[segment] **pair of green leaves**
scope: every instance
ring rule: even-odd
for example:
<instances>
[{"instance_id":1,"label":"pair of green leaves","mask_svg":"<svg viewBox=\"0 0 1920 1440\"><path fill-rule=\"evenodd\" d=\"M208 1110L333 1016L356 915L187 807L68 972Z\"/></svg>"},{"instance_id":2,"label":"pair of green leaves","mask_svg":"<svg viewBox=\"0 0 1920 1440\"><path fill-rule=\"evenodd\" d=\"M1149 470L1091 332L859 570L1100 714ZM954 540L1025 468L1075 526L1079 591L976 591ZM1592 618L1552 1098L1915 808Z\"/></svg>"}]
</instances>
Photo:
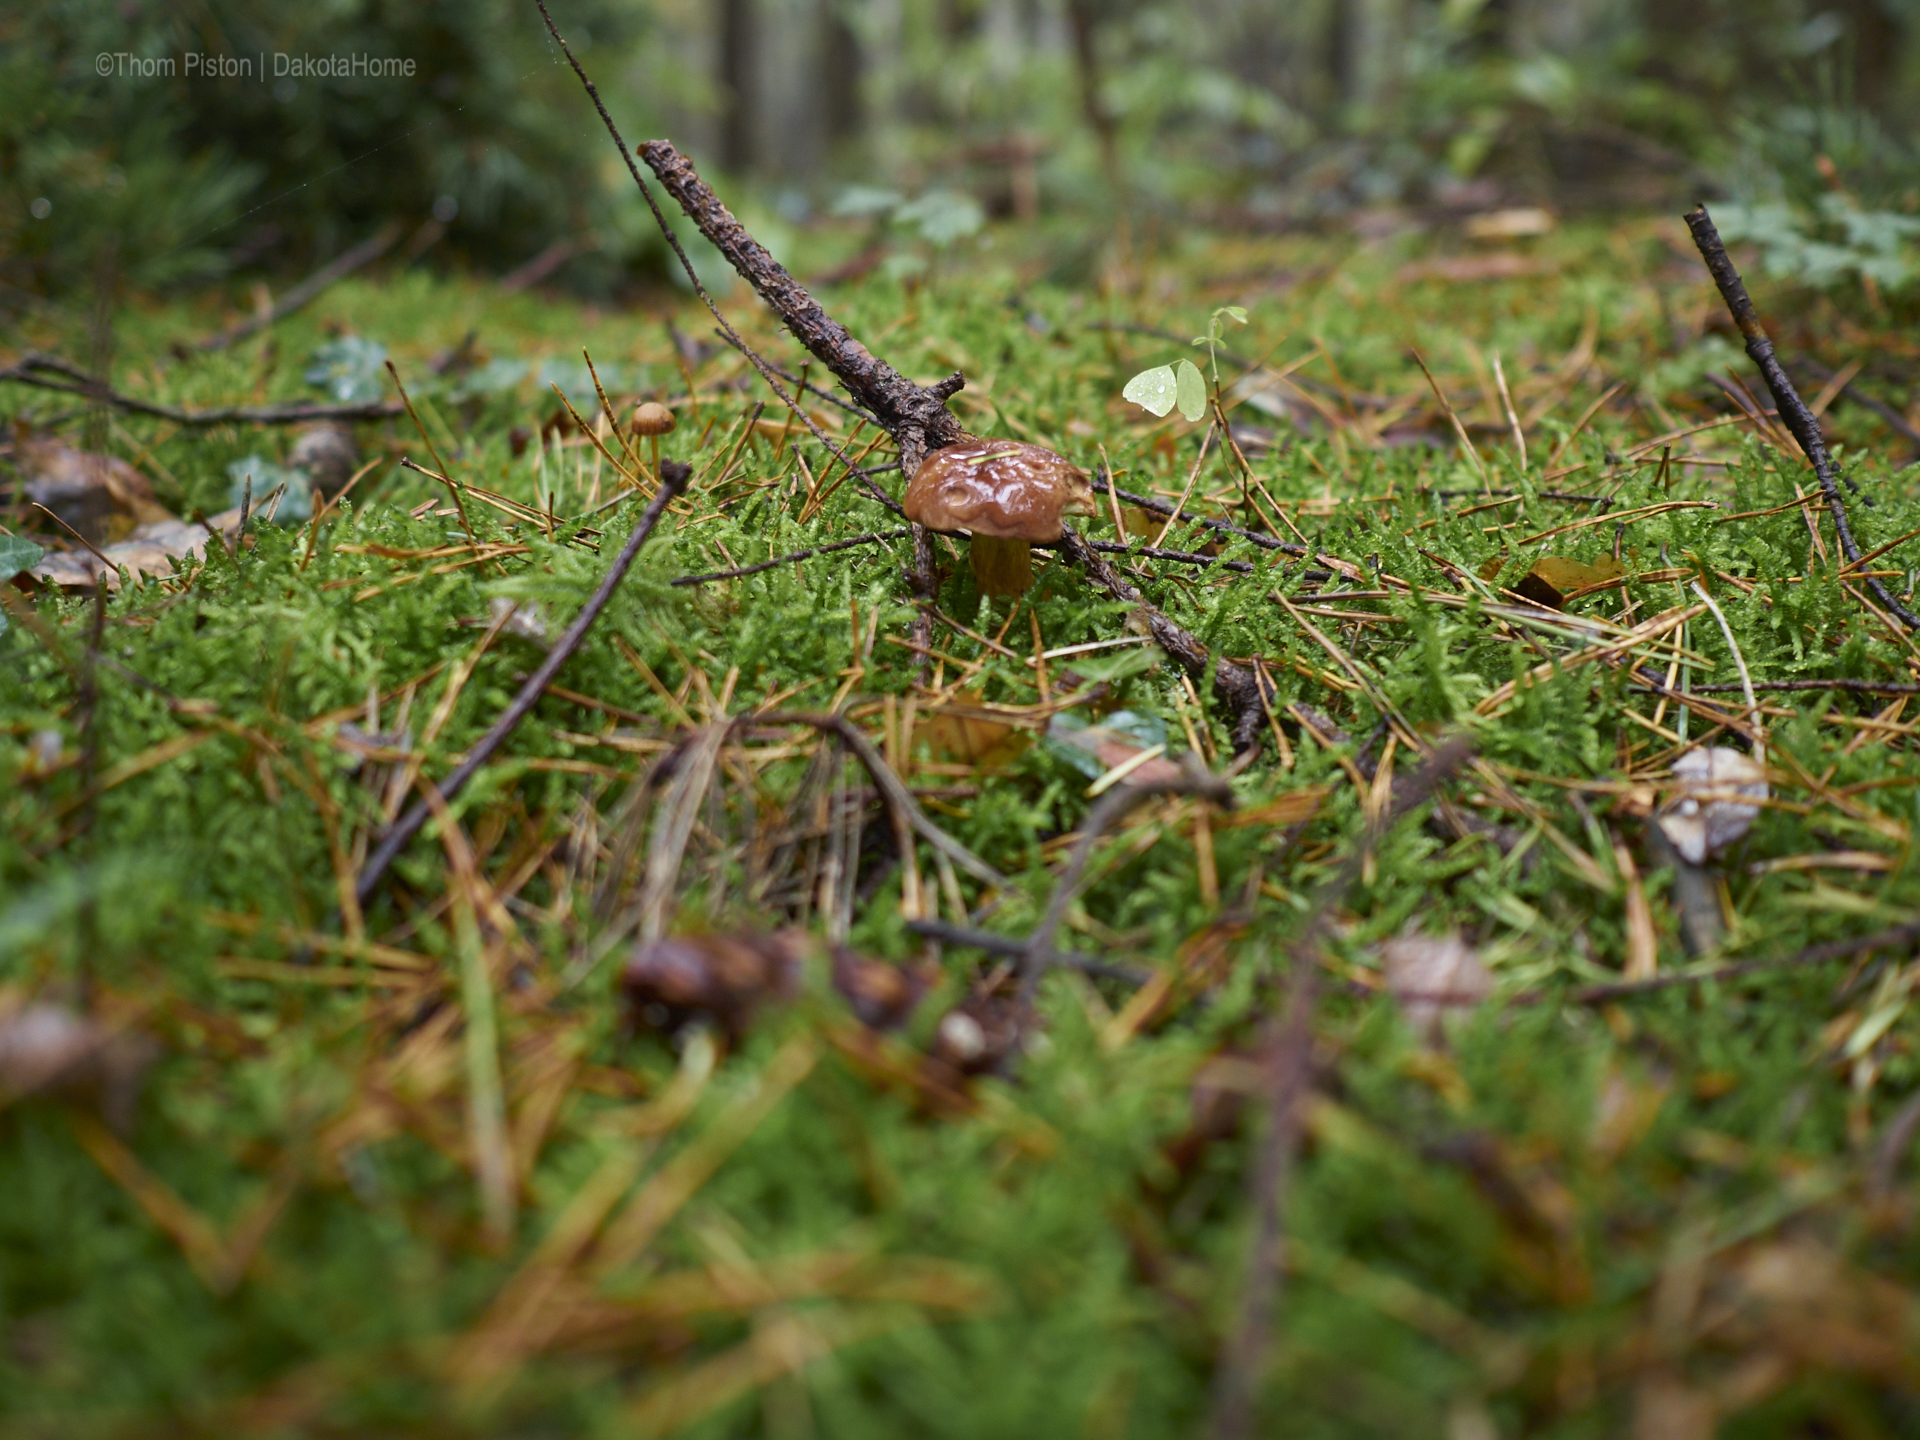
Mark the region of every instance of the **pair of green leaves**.
<instances>
[{"instance_id":1,"label":"pair of green leaves","mask_svg":"<svg viewBox=\"0 0 1920 1440\"><path fill-rule=\"evenodd\" d=\"M1165 365L1141 372L1128 381L1122 392L1124 399L1140 405L1156 417L1163 417L1177 405L1184 418L1191 422L1200 420L1206 413L1208 400L1204 377L1192 361L1183 358L1174 365Z\"/></svg>"},{"instance_id":2,"label":"pair of green leaves","mask_svg":"<svg viewBox=\"0 0 1920 1440\"><path fill-rule=\"evenodd\" d=\"M1124 399L1140 405L1156 417L1163 417L1176 406L1188 422L1196 422L1206 415L1209 400L1205 377L1191 360L1182 360L1141 372L1128 381L1122 392ZM1211 314L1207 335L1192 340L1193 346L1206 348L1212 357L1225 319L1242 324L1247 323L1247 312L1240 306L1222 306Z\"/></svg>"}]
</instances>

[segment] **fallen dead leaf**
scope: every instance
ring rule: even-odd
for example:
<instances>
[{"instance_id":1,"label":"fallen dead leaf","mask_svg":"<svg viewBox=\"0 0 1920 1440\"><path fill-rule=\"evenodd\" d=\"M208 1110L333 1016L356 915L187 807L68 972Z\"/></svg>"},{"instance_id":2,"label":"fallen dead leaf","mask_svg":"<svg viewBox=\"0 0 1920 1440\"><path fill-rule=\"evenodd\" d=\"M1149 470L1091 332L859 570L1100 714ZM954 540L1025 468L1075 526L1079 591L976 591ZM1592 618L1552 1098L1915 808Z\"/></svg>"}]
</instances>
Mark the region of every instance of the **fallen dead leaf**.
<instances>
[{"instance_id":1,"label":"fallen dead leaf","mask_svg":"<svg viewBox=\"0 0 1920 1440\"><path fill-rule=\"evenodd\" d=\"M1509 587L1513 592L1548 608L1559 609L1574 595L1618 579L1626 572L1618 562L1605 558L1591 564L1559 556L1543 556L1535 560L1527 572ZM1506 564L1508 558L1505 554L1489 558L1479 569L1480 578L1492 583Z\"/></svg>"},{"instance_id":2,"label":"fallen dead leaf","mask_svg":"<svg viewBox=\"0 0 1920 1440\"><path fill-rule=\"evenodd\" d=\"M121 539L137 526L174 518L155 500L149 482L129 464L116 457L77 450L50 438L25 435L15 438L15 463L25 478L22 488L26 498L45 507L92 542Z\"/></svg>"},{"instance_id":3,"label":"fallen dead leaf","mask_svg":"<svg viewBox=\"0 0 1920 1440\"><path fill-rule=\"evenodd\" d=\"M230 543L237 537L243 512L238 506L202 523L169 518L140 525L122 542L102 547L101 553L112 565L111 570L97 555L84 550L50 553L27 573L39 580L65 588L92 588L104 573L109 591L118 590L122 568L137 580L147 576L163 577L173 573L172 560L203 557L206 543L215 532Z\"/></svg>"},{"instance_id":4,"label":"fallen dead leaf","mask_svg":"<svg viewBox=\"0 0 1920 1440\"><path fill-rule=\"evenodd\" d=\"M1510 253L1446 257L1414 262L1401 266L1394 278L1401 283L1434 280L1451 283L1465 283L1530 277L1552 273L1557 267L1549 259Z\"/></svg>"},{"instance_id":5,"label":"fallen dead leaf","mask_svg":"<svg viewBox=\"0 0 1920 1440\"><path fill-rule=\"evenodd\" d=\"M1442 937L1404 934L1381 945L1388 987L1400 1005L1410 1029L1427 1045L1439 1045L1444 1040L1444 1024L1448 1011L1477 1007L1492 991L1492 978L1476 950L1456 934Z\"/></svg>"}]
</instances>

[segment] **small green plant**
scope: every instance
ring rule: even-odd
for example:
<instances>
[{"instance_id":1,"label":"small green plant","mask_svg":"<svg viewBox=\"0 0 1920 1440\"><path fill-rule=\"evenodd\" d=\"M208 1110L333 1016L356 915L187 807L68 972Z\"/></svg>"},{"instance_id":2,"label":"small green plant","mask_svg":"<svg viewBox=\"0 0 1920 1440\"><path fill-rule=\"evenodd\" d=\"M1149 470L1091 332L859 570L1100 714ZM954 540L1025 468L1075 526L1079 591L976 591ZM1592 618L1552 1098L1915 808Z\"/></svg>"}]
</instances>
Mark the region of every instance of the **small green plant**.
<instances>
[{"instance_id":1,"label":"small green plant","mask_svg":"<svg viewBox=\"0 0 1920 1440\"><path fill-rule=\"evenodd\" d=\"M1822 195L1814 212L1785 203L1720 207L1716 214L1725 239L1750 241L1760 249L1764 273L1773 278L1794 279L1818 289L1829 290L1849 281L1894 293L1904 290L1920 273L1920 216L1892 211L1864 209L1848 195Z\"/></svg>"},{"instance_id":2,"label":"small green plant","mask_svg":"<svg viewBox=\"0 0 1920 1440\"><path fill-rule=\"evenodd\" d=\"M1188 422L1197 422L1206 414L1211 402L1206 378L1192 361L1183 358L1177 362L1142 371L1131 378L1123 389L1123 398L1144 408L1157 417L1163 417L1176 407ZM1247 312L1240 306L1222 306L1212 312L1206 335L1194 338L1191 344L1208 350L1213 394L1218 394L1219 383L1217 348L1224 321L1247 324Z\"/></svg>"}]
</instances>

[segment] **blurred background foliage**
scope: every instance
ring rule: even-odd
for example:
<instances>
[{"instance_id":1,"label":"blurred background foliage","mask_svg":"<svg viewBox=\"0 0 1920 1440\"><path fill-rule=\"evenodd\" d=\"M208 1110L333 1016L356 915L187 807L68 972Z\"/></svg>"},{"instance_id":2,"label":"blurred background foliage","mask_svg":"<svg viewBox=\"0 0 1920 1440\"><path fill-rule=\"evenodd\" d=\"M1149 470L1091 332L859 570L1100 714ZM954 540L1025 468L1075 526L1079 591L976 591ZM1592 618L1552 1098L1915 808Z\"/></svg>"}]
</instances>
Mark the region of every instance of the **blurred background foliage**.
<instances>
[{"instance_id":1,"label":"blurred background foliage","mask_svg":"<svg viewBox=\"0 0 1920 1440\"><path fill-rule=\"evenodd\" d=\"M777 249L792 227L825 218L854 229L898 271L924 267L997 216L1044 221L1095 248L1112 236L1147 245L1195 222L1263 228L1320 225L1387 212L1430 218L1538 203L1569 213L1677 206L1703 193L1738 203L1732 225L1772 237L1769 265L1897 291L1914 269L1910 217L1920 213L1920 0L963 0L562 0L555 12L630 135L669 133L717 175ZM589 293L613 293L669 276L660 242L528 1L209 0L189 6L156 1L13 0L0 14L0 300L19 307L312 266L395 221L405 259L555 280ZM414 77L318 79L281 75L275 56L358 55L413 59ZM250 74L222 79L189 72L189 54L250 61Z\"/></svg>"}]
</instances>

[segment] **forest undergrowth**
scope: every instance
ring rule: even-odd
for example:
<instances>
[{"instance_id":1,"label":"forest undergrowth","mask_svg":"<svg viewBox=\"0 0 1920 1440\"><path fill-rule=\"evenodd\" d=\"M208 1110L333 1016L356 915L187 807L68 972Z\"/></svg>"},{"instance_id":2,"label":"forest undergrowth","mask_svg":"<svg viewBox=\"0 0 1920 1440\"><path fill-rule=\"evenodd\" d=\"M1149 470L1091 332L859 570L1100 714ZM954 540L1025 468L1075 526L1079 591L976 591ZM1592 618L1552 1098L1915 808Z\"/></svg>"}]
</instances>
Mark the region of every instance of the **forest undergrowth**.
<instances>
[{"instance_id":1,"label":"forest undergrowth","mask_svg":"<svg viewBox=\"0 0 1920 1440\"><path fill-rule=\"evenodd\" d=\"M907 286L877 274L817 292L871 351L923 382L963 371L951 408L975 434L1054 446L1104 482L1081 533L1141 598L1119 601L1061 553L1038 549L1026 594L983 598L960 538L936 538L935 594L916 600L904 526L771 397L695 306L612 312L415 273L346 281L253 339L186 360L169 347L223 323L214 298L132 307L115 324L118 390L167 405L408 399L414 412L359 424L352 489L311 504L284 428L182 426L16 386L0 685L0 1430L21 1435L249 1434L1166 1436L1225 1431L1224 1375L1249 1354L1258 1425L1300 1435L1903 1435L1919 1427L1912 1169L1919 800L1908 755L1920 649L1866 580L1910 596L1920 515L1904 414L1920 355L1896 314L1765 284L1757 297L1792 374L1827 421L1863 562L1843 556L1826 506L1677 219L1640 219L1511 241L1186 238L1076 285L1011 236ZM123 459L174 516L229 514L215 539L99 596L30 573L88 549L25 502L32 457L54 442ZM361 901L355 882L387 827L477 744L600 581L658 484L650 441L624 433L636 401L675 412L657 453L692 469L604 612L527 719ZM1185 355L1220 305L1245 307L1218 357L1218 419L1155 418L1120 397L1129 376ZM1148 608L1263 682L1251 727L1157 642ZM814 396L817 426L870 467L894 458L862 418ZM728 318L796 378L807 357L740 293ZM1748 789L1701 791L1686 757L1730 755Z\"/></svg>"}]
</instances>

